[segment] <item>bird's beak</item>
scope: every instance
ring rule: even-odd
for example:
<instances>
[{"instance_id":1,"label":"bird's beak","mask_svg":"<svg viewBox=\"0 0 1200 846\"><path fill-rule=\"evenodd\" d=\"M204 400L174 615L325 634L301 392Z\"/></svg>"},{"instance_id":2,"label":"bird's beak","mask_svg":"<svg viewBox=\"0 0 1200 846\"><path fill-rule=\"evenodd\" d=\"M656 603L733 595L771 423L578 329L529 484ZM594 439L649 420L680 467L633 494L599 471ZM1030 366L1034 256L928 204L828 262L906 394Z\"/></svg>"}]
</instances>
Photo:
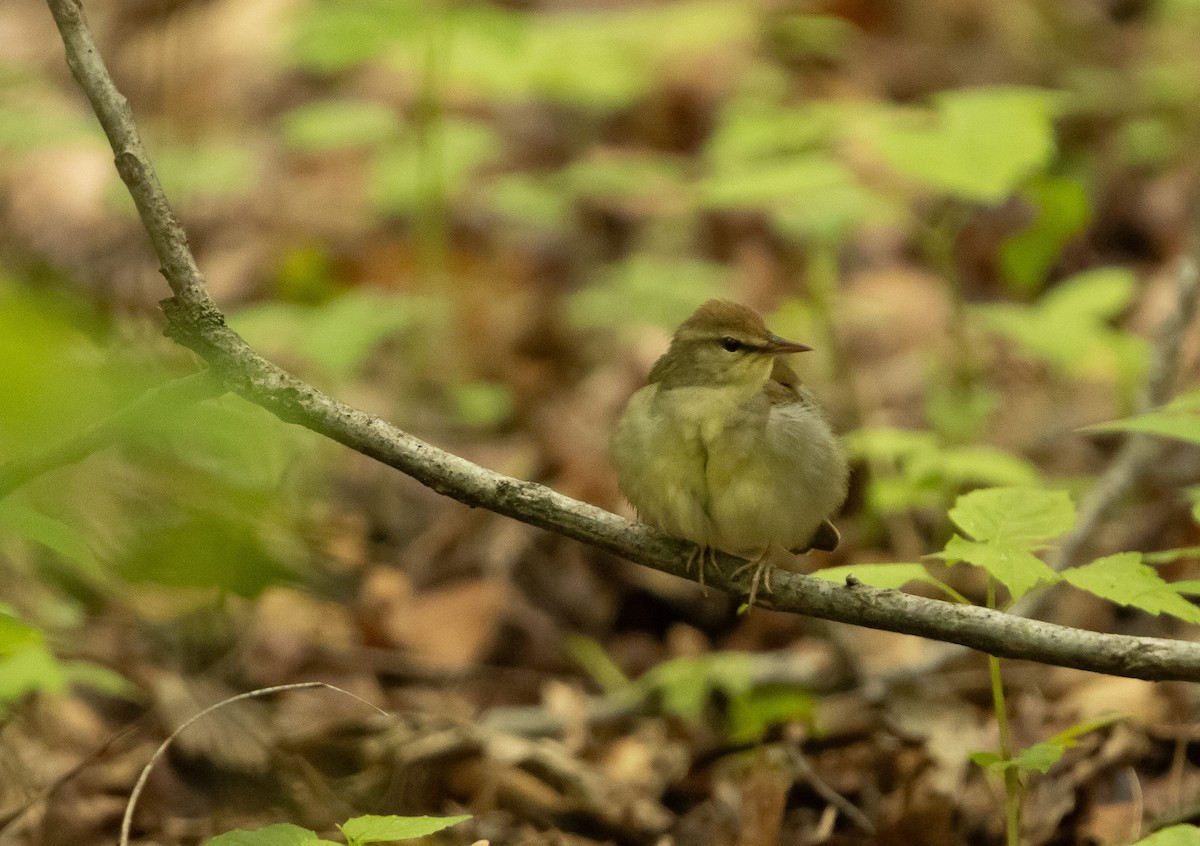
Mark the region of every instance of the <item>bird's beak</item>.
<instances>
[{"instance_id":1,"label":"bird's beak","mask_svg":"<svg viewBox=\"0 0 1200 846\"><path fill-rule=\"evenodd\" d=\"M768 345L765 351L771 354L786 354L804 352L813 350L813 348L804 344L785 339L775 335L770 336Z\"/></svg>"}]
</instances>

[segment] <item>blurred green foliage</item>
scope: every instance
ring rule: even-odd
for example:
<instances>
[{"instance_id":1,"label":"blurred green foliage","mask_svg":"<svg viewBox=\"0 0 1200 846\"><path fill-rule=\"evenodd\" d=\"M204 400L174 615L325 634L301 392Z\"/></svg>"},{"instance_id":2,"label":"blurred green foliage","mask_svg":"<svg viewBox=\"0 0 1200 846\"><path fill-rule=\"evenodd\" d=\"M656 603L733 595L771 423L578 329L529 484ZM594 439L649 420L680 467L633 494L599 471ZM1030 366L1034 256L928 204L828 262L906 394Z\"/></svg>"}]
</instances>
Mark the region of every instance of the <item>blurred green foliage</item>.
<instances>
[{"instance_id":1,"label":"blurred green foliage","mask_svg":"<svg viewBox=\"0 0 1200 846\"><path fill-rule=\"evenodd\" d=\"M1145 370L1148 350L1144 341L1131 333L1113 328L1113 322L1132 303L1136 283L1131 271L1121 268L1101 268L1073 276L1057 285L1034 304L998 303L976 306L971 310L986 327L1014 341L1025 353L1045 362L1065 378L1083 378L1115 383L1128 403Z\"/></svg>"}]
</instances>

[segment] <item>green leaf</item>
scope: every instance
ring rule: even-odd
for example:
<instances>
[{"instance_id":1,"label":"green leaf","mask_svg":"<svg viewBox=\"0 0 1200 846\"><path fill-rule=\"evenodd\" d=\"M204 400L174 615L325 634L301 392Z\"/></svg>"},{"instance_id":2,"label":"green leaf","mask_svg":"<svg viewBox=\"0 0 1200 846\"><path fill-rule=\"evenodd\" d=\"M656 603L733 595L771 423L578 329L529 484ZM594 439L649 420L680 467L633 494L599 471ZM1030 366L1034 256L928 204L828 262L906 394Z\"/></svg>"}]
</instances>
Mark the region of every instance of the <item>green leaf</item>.
<instances>
[{"instance_id":1,"label":"green leaf","mask_svg":"<svg viewBox=\"0 0 1200 846\"><path fill-rule=\"evenodd\" d=\"M414 214L427 208L431 202L454 199L466 189L472 176L481 166L497 157L501 151L501 140L495 129L485 123L456 119L441 122L427 140L428 149L424 149L411 137L379 147L374 157L371 180L372 202L379 211L386 214Z\"/></svg>"},{"instance_id":2,"label":"green leaf","mask_svg":"<svg viewBox=\"0 0 1200 846\"><path fill-rule=\"evenodd\" d=\"M1028 547L1057 536L1071 528L1075 520L1075 509L1068 493L1064 491L1049 491L1031 487L1000 487L973 491L958 498L948 515L957 527L978 541L996 541L1020 547Z\"/></svg>"},{"instance_id":3,"label":"green leaf","mask_svg":"<svg viewBox=\"0 0 1200 846\"><path fill-rule=\"evenodd\" d=\"M307 103L286 113L282 119L284 141L290 149L308 153L380 144L395 137L401 129L401 122L395 110L377 102L353 100L327 100Z\"/></svg>"},{"instance_id":4,"label":"green leaf","mask_svg":"<svg viewBox=\"0 0 1200 846\"><path fill-rule=\"evenodd\" d=\"M415 817L366 815L350 819L339 827L348 840L356 844L408 839L423 837L445 829L470 819L472 815L463 815L444 817L425 816Z\"/></svg>"},{"instance_id":5,"label":"green leaf","mask_svg":"<svg viewBox=\"0 0 1200 846\"><path fill-rule=\"evenodd\" d=\"M621 327L647 323L670 327L678 326L695 308L695 304L720 295L728 280L729 268L714 262L645 253L634 253L619 263L598 271L599 279L571 296L568 305L568 318L572 325L583 327Z\"/></svg>"},{"instance_id":6,"label":"green leaf","mask_svg":"<svg viewBox=\"0 0 1200 846\"><path fill-rule=\"evenodd\" d=\"M796 687L783 685L765 685L749 689L742 694L731 697L729 704L728 731L730 742L745 743L759 740L773 726L799 720L812 720L815 699L812 694Z\"/></svg>"},{"instance_id":7,"label":"green leaf","mask_svg":"<svg viewBox=\"0 0 1200 846\"><path fill-rule=\"evenodd\" d=\"M1040 583L1051 583L1058 580L1058 575L1047 565L1021 545L999 541L983 542L968 541L955 534L947 544L945 550L932 556L942 558L951 563L963 561L982 567L994 578L1006 587L1015 601Z\"/></svg>"},{"instance_id":8,"label":"green leaf","mask_svg":"<svg viewBox=\"0 0 1200 846\"><path fill-rule=\"evenodd\" d=\"M1151 568L1142 563L1141 553L1128 552L1103 557L1087 565L1063 571L1062 577L1074 586L1124 606L1137 608L1152 614L1167 613L1193 623L1200 622L1200 609L1184 598L1172 584L1166 582Z\"/></svg>"},{"instance_id":9,"label":"green leaf","mask_svg":"<svg viewBox=\"0 0 1200 846\"><path fill-rule=\"evenodd\" d=\"M30 646L41 645L44 641L44 636L39 629L19 619L13 614L6 610L0 612L0 656L5 656Z\"/></svg>"},{"instance_id":10,"label":"green leaf","mask_svg":"<svg viewBox=\"0 0 1200 846\"><path fill-rule=\"evenodd\" d=\"M848 434L845 439L846 446L855 458L886 459L897 459L906 458L914 454L937 451L939 444L938 439L932 432L921 430L910 430L886 427L867 427Z\"/></svg>"},{"instance_id":11,"label":"green leaf","mask_svg":"<svg viewBox=\"0 0 1200 846\"><path fill-rule=\"evenodd\" d=\"M155 165L164 189L173 203L184 202L194 198L214 198L234 196L249 193L257 176L258 164L249 145L230 142L168 146L155 150Z\"/></svg>"},{"instance_id":12,"label":"green leaf","mask_svg":"<svg viewBox=\"0 0 1200 846\"><path fill-rule=\"evenodd\" d=\"M458 386L453 392L453 402L457 418L466 425L481 427L494 427L509 419L513 411L513 402L511 392L504 384L480 381Z\"/></svg>"},{"instance_id":13,"label":"green leaf","mask_svg":"<svg viewBox=\"0 0 1200 846\"><path fill-rule=\"evenodd\" d=\"M932 112L919 115L900 112L888 112L876 124L870 139L880 156L900 173L939 191L968 200L995 203L1007 198L1027 176L1048 164L1055 152L1052 113L1059 96L1051 91L1014 87L985 87L947 92L934 98Z\"/></svg>"},{"instance_id":14,"label":"green leaf","mask_svg":"<svg viewBox=\"0 0 1200 846\"><path fill-rule=\"evenodd\" d=\"M321 840L313 831L290 824L283 823L252 830L235 830L221 834L205 842L202 846L323 846L331 841Z\"/></svg>"},{"instance_id":15,"label":"green leaf","mask_svg":"<svg viewBox=\"0 0 1200 846\"><path fill-rule=\"evenodd\" d=\"M1114 713L1101 716L1072 726L1046 740L1034 744L1020 752L1011 759L1004 759L994 752L976 752L969 755L972 761L990 771L999 774L1008 769L1014 768L1023 772L1036 771L1044 774L1061 759L1066 750L1075 746L1080 736L1125 718L1124 714Z\"/></svg>"},{"instance_id":16,"label":"green leaf","mask_svg":"<svg viewBox=\"0 0 1200 846\"><path fill-rule=\"evenodd\" d=\"M86 540L74 527L17 502L8 500L0 504L0 529L10 530L27 539L39 543L78 565L88 574L95 577L103 577L103 572Z\"/></svg>"},{"instance_id":17,"label":"green leaf","mask_svg":"<svg viewBox=\"0 0 1200 846\"><path fill-rule=\"evenodd\" d=\"M694 722L700 719L712 691L720 690L732 696L740 695L749 689L752 682L753 663L747 654L735 652L722 652L698 657L678 658L661 663L643 675L637 684L661 694L664 711Z\"/></svg>"},{"instance_id":18,"label":"green leaf","mask_svg":"<svg viewBox=\"0 0 1200 846\"><path fill-rule=\"evenodd\" d=\"M1200 546L1193 546L1159 551L1151 553L1143 553L1143 561L1148 564L1164 564L1187 558L1200 558ZM1175 582L1171 584L1178 585L1182 582Z\"/></svg>"},{"instance_id":19,"label":"green leaf","mask_svg":"<svg viewBox=\"0 0 1200 846\"><path fill-rule=\"evenodd\" d=\"M1194 826L1181 824L1162 829L1130 845L1131 846L1200 846L1200 829Z\"/></svg>"},{"instance_id":20,"label":"green leaf","mask_svg":"<svg viewBox=\"0 0 1200 846\"><path fill-rule=\"evenodd\" d=\"M963 486L969 483L993 486L1035 486L1039 480L1039 473L1035 465L1025 459L998 448L982 445L941 448L926 456L914 460L914 465L922 461L928 461L932 468L949 483Z\"/></svg>"},{"instance_id":21,"label":"green leaf","mask_svg":"<svg viewBox=\"0 0 1200 846\"><path fill-rule=\"evenodd\" d=\"M1114 267L1102 267L1077 274L1057 285L1042 298L1039 307L1052 318L1069 319L1085 318L1094 323L1110 320L1116 317L1130 305L1135 294L1137 285L1134 275L1128 268Z\"/></svg>"},{"instance_id":22,"label":"green leaf","mask_svg":"<svg viewBox=\"0 0 1200 846\"><path fill-rule=\"evenodd\" d=\"M1113 330L1108 323L1128 306L1136 287L1136 280L1131 272L1123 268L1102 268L1074 276L1057 285L1037 305L1030 306L1002 303L975 307L971 310L989 329L1012 339L1028 354L1043 359L1067 376L1100 379L1117 379L1119 384L1127 387L1144 369L1147 355L1145 342L1127 333Z\"/></svg>"},{"instance_id":23,"label":"green leaf","mask_svg":"<svg viewBox=\"0 0 1200 846\"><path fill-rule=\"evenodd\" d=\"M1179 412L1164 408L1165 409L1136 416L1085 427L1085 431L1116 431L1141 432L1193 443L1200 443L1200 415L1188 412Z\"/></svg>"},{"instance_id":24,"label":"green leaf","mask_svg":"<svg viewBox=\"0 0 1200 846\"><path fill-rule=\"evenodd\" d=\"M62 664L49 651L43 643L31 643L9 651L0 658L0 702L13 701L30 692L41 691L56 694L66 693L67 677Z\"/></svg>"},{"instance_id":25,"label":"green leaf","mask_svg":"<svg viewBox=\"0 0 1200 846\"><path fill-rule=\"evenodd\" d=\"M1180 580L1169 583L1172 589L1181 595L1194 596L1200 596L1200 579L1194 579L1190 580Z\"/></svg>"},{"instance_id":26,"label":"green leaf","mask_svg":"<svg viewBox=\"0 0 1200 846\"><path fill-rule=\"evenodd\" d=\"M1079 181L1046 175L1034 177L1021 196L1036 209L1036 217L1027 229L1005 239L1000 248L1001 267L1009 287L1022 292L1035 292L1043 286L1047 275L1058 260L1066 242L1085 228L1091 220L1091 204L1085 188Z\"/></svg>"},{"instance_id":27,"label":"green leaf","mask_svg":"<svg viewBox=\"0 0 1200 846\"><path fill-rule=\"evenodd\" d=\"M87 686L109 695L129 698L136 695L136 689L130 681L120 674L100 665L84 661L68 661L62 663L68 683Z\"/></svg>"}]
</instances>

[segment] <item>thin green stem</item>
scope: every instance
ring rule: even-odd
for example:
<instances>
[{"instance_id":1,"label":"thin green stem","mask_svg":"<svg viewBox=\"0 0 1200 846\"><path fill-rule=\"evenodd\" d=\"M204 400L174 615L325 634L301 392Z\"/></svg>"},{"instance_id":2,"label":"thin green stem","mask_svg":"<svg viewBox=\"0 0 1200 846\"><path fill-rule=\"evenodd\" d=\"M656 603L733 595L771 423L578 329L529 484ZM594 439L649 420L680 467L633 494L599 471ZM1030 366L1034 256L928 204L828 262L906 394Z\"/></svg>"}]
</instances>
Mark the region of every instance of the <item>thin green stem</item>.
<instances>
[{"instance_id":1,"label":"thin green stem","mask_svg":"<svg viewBox=\"0 0 1200 846\"><path fill-rule=\"evenodd\" d=\"M998 727L1000 756L1004 762L1009 763L1013 760L1013 746L1010 725L1008 719L999 658L989 655L988 660L994 708ZM1004 775L1006 818L1006 846L1019 846L1021 811L1021 788L1018 771L1015 766L1005 766ZM995 608L996 596L995 580L989 577L987 595L988 608Z\"/></svg>"}]
</instances>

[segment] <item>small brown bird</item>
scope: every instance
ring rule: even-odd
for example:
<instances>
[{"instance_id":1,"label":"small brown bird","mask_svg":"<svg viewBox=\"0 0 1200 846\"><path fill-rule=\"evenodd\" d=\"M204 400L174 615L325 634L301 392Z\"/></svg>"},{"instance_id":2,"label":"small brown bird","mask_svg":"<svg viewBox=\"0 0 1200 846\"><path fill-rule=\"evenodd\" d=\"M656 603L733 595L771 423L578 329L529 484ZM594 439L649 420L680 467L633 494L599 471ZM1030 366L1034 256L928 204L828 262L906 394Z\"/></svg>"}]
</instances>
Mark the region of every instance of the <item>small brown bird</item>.
<instances>
[{"instance_id":1,"label":"small brown bird","mask_svg":"<svg viewBox=\"0 0 1200 846\"><path fill-rule=\"evenodd\" d=\"M756 312L730 301L712 300L704 304L676 330L667 352L652 367L648 385L633 395L615 430L612 450L621 490L645 523L699 545L688 566L698 557L702 585L705 562L715 549L748 558L755 569L748 602L754 603L760 583L769 591L771 558L782 553L835 548L840 537L828 518L843 504L847 490L847 463L839 443L819 408L782 356L812 348L772 334Z\"/></svg>"}]
</instances>

